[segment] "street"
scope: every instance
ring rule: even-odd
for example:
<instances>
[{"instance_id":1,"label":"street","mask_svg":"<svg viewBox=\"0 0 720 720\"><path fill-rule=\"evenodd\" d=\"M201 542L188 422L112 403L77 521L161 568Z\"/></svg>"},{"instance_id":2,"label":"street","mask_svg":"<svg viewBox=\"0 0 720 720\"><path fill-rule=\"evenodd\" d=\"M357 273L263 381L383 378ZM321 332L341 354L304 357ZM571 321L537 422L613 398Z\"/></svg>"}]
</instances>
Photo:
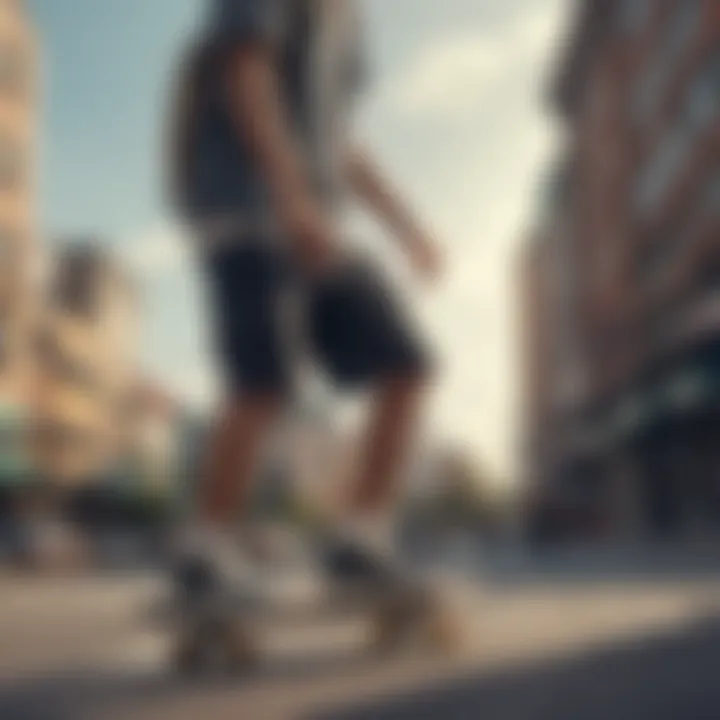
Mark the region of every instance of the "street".
<instances>
[{"instance_id":1,"label":"street","mask_svg":"<svg viewBox=\"0 0 720 720\"><path fill-rule=\"evenodd\" d=\"M612 579L606 571L594 579L574 572L534 575L529 583L518 582L520 571L473 582L466 613L467 644L456 657L371 658L363 649L361 624L349 621L268 633L265 665L248 678L183 681L168 670L166 641L146 617L158 580L149 575L55 579L0 579L0 717L10 720L100 718L301 718L331 720L349 718L481 718L504 720L626 718L634 720L691 720L720 717L720 690L714 673L720 664L720 581L707 572L650 574Z\"/></svg>"}]
</instances>

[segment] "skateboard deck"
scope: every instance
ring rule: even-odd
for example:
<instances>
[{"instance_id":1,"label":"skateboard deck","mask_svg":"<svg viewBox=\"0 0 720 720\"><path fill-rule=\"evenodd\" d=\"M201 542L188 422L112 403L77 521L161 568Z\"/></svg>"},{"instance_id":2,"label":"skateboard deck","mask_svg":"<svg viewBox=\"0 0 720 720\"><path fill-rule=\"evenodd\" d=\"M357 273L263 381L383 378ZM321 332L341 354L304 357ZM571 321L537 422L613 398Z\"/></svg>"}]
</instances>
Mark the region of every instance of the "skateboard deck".
<instances>
[{"instance_id":1,"label":"skateboard deck","mask_svg":"<svg viewBox=\"0 0 720 720\"><path fill-rule=\"evenodd\" d=\"M358 618L367 621L367 647L371 652L390 653L406 648L435 653L452 653L461 645L462 625L460 614L443 588L431 585L399 587L370 591L366 589L347 587L340 591L321 582L307 583L300 591L275 588L250 602L228 603L223 607L175 608L171 617L171 629L173 637L171 662L174 668L184 674L196 674L214 670L236 673L250 672L260 664L264 655L263 636L267 628L282 629Z\"/></svg>"}]
</instances>

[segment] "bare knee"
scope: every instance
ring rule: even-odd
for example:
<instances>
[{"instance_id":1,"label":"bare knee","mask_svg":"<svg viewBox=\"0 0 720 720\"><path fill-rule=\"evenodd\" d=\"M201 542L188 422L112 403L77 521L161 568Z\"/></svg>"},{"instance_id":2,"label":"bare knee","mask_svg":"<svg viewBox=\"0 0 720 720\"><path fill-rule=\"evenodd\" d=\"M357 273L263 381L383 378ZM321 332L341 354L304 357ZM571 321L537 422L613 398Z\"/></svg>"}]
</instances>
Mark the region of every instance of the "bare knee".
<instances>
[{"instance_id":1,"label":"bare knee","mask_svg":"<svg viewBox=\"0 0 720 720\"><path fill-rule=\"evenodd\" d=\"M379 394L386 401L398 405L412 405L421 400L427 392L431 381L429 376L425 373L419 372L393 376L387 379L382 382L379 387Z\"/></svg>"},{"instance_id":2,"label":"bare knee","mask_svg":"<svg viewBox=\"0 0 720 720\"><path fill-rule=\"evenodd\" d=\"M264 393L254 392L233 396L228 402L227 414L233 416L237 421L242 420L249 422L253 421L258 422L269 421L275 418L278 414L282 406L282 399L280 395L275 393Z\"/></svg>"}]
</instances>

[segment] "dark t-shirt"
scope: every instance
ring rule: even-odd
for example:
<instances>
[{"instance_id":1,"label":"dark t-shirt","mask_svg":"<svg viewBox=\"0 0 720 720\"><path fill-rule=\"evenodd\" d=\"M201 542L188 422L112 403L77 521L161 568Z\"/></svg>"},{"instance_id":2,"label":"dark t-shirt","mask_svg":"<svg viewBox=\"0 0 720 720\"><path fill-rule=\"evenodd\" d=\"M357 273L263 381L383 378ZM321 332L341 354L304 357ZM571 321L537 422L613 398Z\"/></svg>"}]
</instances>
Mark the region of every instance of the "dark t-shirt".
<instances>
[{"instance_id":1,"label":"dark t-shirt","mask_svg":"<svg viewBox=\"0 0 720 720\"><path fill-rule=\"evenodd\" d=\"M214 0L212 18L202 43L215 48L258 42L273 45L278 61L278 72L291 127L308 165L312 185L321 200L331 206L336 206L343 193L341 166L347 137L352 101L361 83L363 67L358 19L353 0ZM223 67L217 67L207 74L197 100L188 177L181 210L192 220L234 217L251 226L265 226L272 215L269 190L263 174L232 120L227 105L227 89L221 87ZM221 64L228 55L219 51L216 62Z\"/></svg>"}]
</instances>

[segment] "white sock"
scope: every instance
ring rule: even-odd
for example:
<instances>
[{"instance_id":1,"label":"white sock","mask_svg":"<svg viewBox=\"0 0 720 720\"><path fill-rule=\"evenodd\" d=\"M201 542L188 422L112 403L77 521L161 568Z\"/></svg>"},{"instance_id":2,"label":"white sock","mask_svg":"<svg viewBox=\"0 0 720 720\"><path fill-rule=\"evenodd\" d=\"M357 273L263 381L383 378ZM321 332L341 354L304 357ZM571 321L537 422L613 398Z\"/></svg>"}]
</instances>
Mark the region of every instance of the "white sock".
<instances>
[{"instance_id":1,"label":"white sock","mask_svg":"<svg viewBox=\"0 0 720 720\"><path fill-rule=\"evenodd\" d=\"M235 544L232 532L223 526L206 523L194 523L189 525L181 531L178 537L177 550L181 555L195 555L203 558L214 559L228 555Z\"/></svg>"},{"instance_id":2,"label":"white sock","mask_svg":"<svg viewBox=\"0 0 720 720\"><path fill-rule=\"evenodd\" d=\"M379 514L362 515L348 519L341 529L341 535L353 543L384 555L394 552L394 527L390 515Z\"/></svg>"}]
</instances>

